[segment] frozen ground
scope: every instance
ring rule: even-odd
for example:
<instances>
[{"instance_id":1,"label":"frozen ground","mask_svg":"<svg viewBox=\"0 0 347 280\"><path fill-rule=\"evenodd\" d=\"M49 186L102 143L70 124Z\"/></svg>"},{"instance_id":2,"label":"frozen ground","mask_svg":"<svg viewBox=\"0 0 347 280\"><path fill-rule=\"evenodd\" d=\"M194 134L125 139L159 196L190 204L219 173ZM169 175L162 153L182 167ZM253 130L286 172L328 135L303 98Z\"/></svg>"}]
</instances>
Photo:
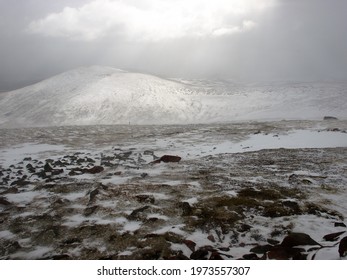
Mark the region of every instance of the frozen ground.
<instances>
[{"instance_id":1,"label":"frozen ground","mask_svg":"<svg viewBox=\"0 0 347 280\"><path fill-rule=\"evenodd\" d=\"M347 158L347 122L336 121L323 121L244 122L223 124L154 126L93 126L11 129L0 129L0 256L4 259L238 259L274 258L279 259L340 259L338 250L340 240L346 236L347 198L346 186ZM174 155L183 158L179 163L150 163L164 155ZM333 233L337 236L325 236Z\"/></svg>"}]
</instances>

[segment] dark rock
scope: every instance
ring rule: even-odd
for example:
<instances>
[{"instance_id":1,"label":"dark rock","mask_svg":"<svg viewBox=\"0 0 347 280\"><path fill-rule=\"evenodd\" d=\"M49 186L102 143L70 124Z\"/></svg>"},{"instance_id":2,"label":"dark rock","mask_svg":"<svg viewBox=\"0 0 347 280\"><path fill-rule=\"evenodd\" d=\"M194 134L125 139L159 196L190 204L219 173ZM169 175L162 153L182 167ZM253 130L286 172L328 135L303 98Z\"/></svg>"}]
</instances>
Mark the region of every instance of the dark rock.
<instances>
[{"instance_id":1,"label":"dark rock","mask_svg":"<svg viewBox=\"0 0 347 280\"><path fill-rule=\"evenodd\" d=\"M135 197L138 202L143 203L149 203L153 204L155 202L155 198L151 195L147 195L143 194L144 195L136 195Z\"/></svg>"},{"instance_id":2,"label":"dark rock","mask_svg":"<svg viewBox=\"0 0 347 280\"><path fill-rule=\"evenodd\" d=\"M261 259L256 255L258 254L253 253L251 254L246 254L242 256L243 259L248 260L257 260Z\"/></svg>"},{"instance_id":3,"label":"dark rock","mask_svg":"<svg viewBox=\"0 0 347 280\"><path fill-rule=\"evenodd\" d=\"M182 209L182 216L190 216L192 214L193 210L189 203L187 202L182 202L179 204L179 208Z\"/></svg>"},{"instance_id":4,"label":"dark rock","mask_svg":"<svg viewBox=\"0 0 347 280\"><path fill-rule=\"evenodd\" d=\"M11 187L1 193L2 194L14 194L18 193L18 188L15 187Z\"/></svg>"},{"instance_id":5,"label":"dark rock","mask_svg":"<svg viewBox=\"0 0 347 280\"><path fill-rule=\"evenodd\" d=\"M339 252L340 257L343 257L347 255L347 236L345 237L340 241L339 246L338 252Z\"/></svg>"},{"instance_id":6,"label":"dark rock","mask_svg":"<svg viewBox=\"0 0 347 280\"><path fill-rule=\"evenodd\" d=\"M183 244L184 244L193 252L195 251L196 243L190 240L183 240Z\"/></svg>"},{"instance_id":7,"label":"dark rock","mask_svg":"<svg viewBox=\"0 0 347 280\"><path fill-rule=\"evenodd\" d=\"M46 162L46 164L44 166L44 171L47 172L52 172L53 168L49 163L50 162Z\"/></svg>"},{"instance_id":8,"label":"dark rock","mask_svg":"<svg viewBox=\"0 0 347 280\"><path fill-rule=\"evenodd\" d=\"M219 253L215 251L216 252L212 252L210 257L209 260L223 260L223 259Z\"/></svg>"},{"instance_id":9,"label":"dark rock","mask_svg":"<svg viewBox=\"0 0 347 280\"><path fill-rule=\"evenodd\" d=\"M104 169L102 166L95 166L89 169L87 169L86 173L94 174L102 172Z\"/></svg>"},{"instance_id":10,"label":"dark rock","mask_svg":"<svg viewBox=\"0 0 347 280\"><path fill-rule=\"evenodd\" d=\"M74 259L69 255L67 254L61 254L57 255L54 255L49 259L54 260L70 260Z\"/></svg>"},{"instance_id":11,"label":"dark rock","mask_svg":"<svg viewBox=\"0 0 347 280\"><path fill-rule=\"evenodd\" d=\"M98 206L94 205L96 206L87 207L84 211L84 216L86 216L86 217L91 215L92 214L97 210Z\"/></svg>"},{"instance_id":12,"label":"dark rock","mask_svg":"<svg viewBox=\"0 0 347 280\"><path fill-rule=\"evenodd\" d=\"M143 173L140 175L142 179L143 178L144 178L148 176L148 173Z\"/></svg>"},{"instance_id":13,"label":"dark rock","mask_svg":"<svg viewBox=\"0 0 347 280\"><path fill-rule=\"evenodd\" d=\"M259 245L255 247L253 247L250 251L250 252L258 254L264 254L272 249L273 247L273 246L268 244L266 245Z\"/></svg>"},{"instance_id":14,"label":"dark rock","mask_svg":"<svg viewBox=\"0 0 347 280\"><path fill-rule=\"evenodd\" d=\"M180 244L183 242L183 239L181 235L171 232L165 232L167 233L163 234L164 239L169 242L173 243Z\"/></svg>"},{"instance_id":15,"label":"dark rock","mask_svg":"<svg viewBox=\"0 0 347 280\"><path fill-rule=\"evenodd\" d=\"M191 254L190 257L190 259L197 260L207 260L207 258L209 251L205 248L201 248Z\"/></svg>"},{"instance_id":16,"label":"dark rock","mask_svg":"<svg viewBox=\"0 0 347 280\"><path fill-rule=\"evenodd\" d=\"M247 224L240 224L237 226L237 230L242 233L245 232L247 232L253 227Z\"/></svg>"},{"instance_id":17,"label":"dark rock","mask_svg":"<svg viewBox=\"0 0 347 280\"><path fill-rule=\"evenodd\" d=\"M33 165L29 163L29 164L26 165L26 167L30 173L35 173L36 171L36 170L33 166Z\"/></svg>"},{"instance_id":18,"label":"dark rock","mask_svg":"<svg viewBox=\"0 0 347 280\"><path fill-rule=\"evenodd\" d=\"M26 180L27 176L25 174L23 177L17 180L12 182L11 185L12 186L16 185L19 186L24 186L30 184L30 183L31 182Z\"/></svg>"},{"instance_id":19,"label":"dark rock","mask_svg":"<svg viewBox=\"0 0 347 280\"><path fill-rule=\"evenodd\" d=\"M284 238L281 244L282 247L286 247L291 248L295 246L306 245L316 245L321 246L319 243L314 240L308 235L304 233L292 233L290 234Z\"/></svg>"},{"instance_id":20,"label":"dark rock","mask_svg":"<svg viewBox=\"0 0 347 280\"><path fill-rule=\"evenodd\" d=\"M91 203L95 201L95 198L98 193L99 195L99 191L97 188L93 190L89 193L89 203Z\"/></svg>"},{"instance_id":21,"label":"dark rock","mask_svg":"<svg viewBox=\"0 0 347 280\"><path fill-rule=\"evenodd\" d=\"M337 227L347 227L344 223L340 222L335 222L334 226Z\"/></svg>"},{"instance_id":22,"label":"dark rock","mask_svg":"<svg viewBox=\"0 0 347 280\"><path fill-rule=\"evenodd\" d=\"M180 158L182 157L169 155L165 155L156 160L150 163L154 164L163 162L165 163L174 162L178 162L182 159Z\"/></svg>"},{"instance_id":23,"label":"dark rock","mask_svg":"<svg viewBox=\"0 0 347 280\"><path fill-rule=\"evenodd\" d=\"M11 201L10 203L6 198L2 197L0 197L0 205L8 206L11 205Z\"/></svg>"},{"instance_id":24,"label":"dark rock","mask_svg":"<svg viewBox=\"0 0 347 280\"><path fill-rule=\"evenodd\" d=\"M213 235L212 234L208 236L207 239L214 243L216 242L216 241Z\"/></svg>"},{"instance_id":25,"label":"dark rock","mask_svg":"<svg viewBox=\"0 0 347 280\"><path fill-rule=\"evenodd\" d=\"M338 118L331 116L324 116L323 120L338 120Z\"/></svg>"},{"instance_id":26,"label":"dark rock","mask_svg":"<svg viewBox=\"0 0 347 280\"><path fill-rule=\"evenodd\" d=\"M290 248L279 245L280 246L274 246L271 250L266 253L268 259L281 260L287 260L291 259L296 260L301 260L306 259L306 255L302 254L302 253L306 251L304 249L296 248Z\"/></svg>"},{"instance_id":27,"label":"dark rock","mask_svg":"<svg viewBox=\"0 0 347 280\"><path fill-rule=\"evenodd\" d=\"M25 161L31 161L33 159L30 157L26 157L22 160Z\"/></svg>"},{"instance_id":28,"label":"dark rock","mask_svg":"<svg viewBox=\"0 0 347 280\"><path fill-rule=\"evenodd\" d=\"M269 239L271 238L267 239L267 242L272 245L277 245L281 242L280 241L273 239Z\"/></svg>"},{"instance_id":29,"label":"dark rock","mask_svg":"<svg viewBox=\"0 0 347 280\"><path fill-rule=\"evenodd\" d=\"M128 218L131 220L138 220L140 218L139 215L139 214L143 212L149 208L149 206L146 206L139 208L132 211L132 212L129 216Z\"/></svg>"},{"instance_id":30,"label":"dark rock","mask_svg":"<svg viewBox=\"0 0 347 280\"><path fill-rule=\"evenodd\" d=\"M343 231L341 232L333 233L325 235L323 238L325 241L334 241L338 240L338 237L347 231Z\"/></svg>"}]
</instances>

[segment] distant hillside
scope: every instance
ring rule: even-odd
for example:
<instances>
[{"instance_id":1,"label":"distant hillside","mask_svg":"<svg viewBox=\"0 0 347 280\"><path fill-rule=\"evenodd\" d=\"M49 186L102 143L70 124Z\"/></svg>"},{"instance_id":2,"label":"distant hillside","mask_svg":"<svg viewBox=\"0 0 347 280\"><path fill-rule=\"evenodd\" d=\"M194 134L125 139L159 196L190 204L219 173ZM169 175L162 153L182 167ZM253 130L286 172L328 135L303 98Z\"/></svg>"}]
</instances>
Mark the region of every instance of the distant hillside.
<instances>
[{"instance_id":1,"label":"distant hillside","mask_svg":"<svg viewBox=\"0 0 347 280\"><path fill-rule=\"evenodd\" d=\"M324 115L332 115L343 119L347 119L347 84L320 83L313 84L297 83L261 85L238 85L222 81L173 81L139 73L132 73L109 67L94 66L80 68L66 72L30 86L13 91L0 94L0 127L22 127L103 124L159 124L225 122L238 120L273 119L322 119Z\"/></svg>"}]
</instances>

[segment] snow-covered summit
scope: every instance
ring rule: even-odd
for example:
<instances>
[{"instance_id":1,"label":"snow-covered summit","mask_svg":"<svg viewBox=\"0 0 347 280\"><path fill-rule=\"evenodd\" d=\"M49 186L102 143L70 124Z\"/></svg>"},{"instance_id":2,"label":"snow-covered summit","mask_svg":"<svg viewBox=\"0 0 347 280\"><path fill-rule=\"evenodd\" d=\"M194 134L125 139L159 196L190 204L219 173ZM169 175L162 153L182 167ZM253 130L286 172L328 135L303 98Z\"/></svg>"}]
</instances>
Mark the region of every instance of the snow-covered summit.
<instances>
[{"instance_id":1,"label":"snow-covered summit","mask_svg":"<svg viewBox=\"0 0 347 280\"><path fill-rule=\"evenodd\" d=\"M128 72L110 67L99 66L83 67L68 71L33 85L0 95L0 127L22 127L45 126L110 124L174 124L224 122L239 120L292 119L321 119L326 115L335 116L341 119L347 119L347 83L288 83L245 85L236 84L226 81L209 81L169 80L146 74Z\"/></svg>"},{"instance_id":2,"label":"snow-covered summit","mask_svg":"<svg viewBox=\"0 0 347 280\"><path fill-rule=\"evenodd\" d=\"M66 72L25 88L2 94L0 98L0 125L11 126L41 126L64 125L104 124L145 123L181 123L190 120L191 116L196 114L200 105L191 101L184 93L186 87L180 83L162 79L154 76L136 73L132 73L109 67L93 66L80 68Z\"/></svg>"}]
</instances>

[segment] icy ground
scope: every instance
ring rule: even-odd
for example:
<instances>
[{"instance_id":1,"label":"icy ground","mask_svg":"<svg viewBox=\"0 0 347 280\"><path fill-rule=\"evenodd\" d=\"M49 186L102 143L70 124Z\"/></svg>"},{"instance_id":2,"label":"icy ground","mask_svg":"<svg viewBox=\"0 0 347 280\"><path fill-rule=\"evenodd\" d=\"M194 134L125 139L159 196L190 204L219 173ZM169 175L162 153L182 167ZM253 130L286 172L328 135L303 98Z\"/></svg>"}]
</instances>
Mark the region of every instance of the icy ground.
<instances>
[{"instance_id":1,"label":"icy ground","mask_svg":"<svg viewBox=\"0 0 347 280\"><path fill-rule=\"evenodd\" d=\"M347 198L347 183L347 121L325 121L244 122L225 124L155 126L94 126L12 129L0 129L0 258L5 259L267 259L340 259L338 250L340 240L346 236ZM150 163L164 155L174 155L183 158L179 163ZM286 247L282 240L296 232L302 233L292 246Z\"/></svg>"}]
</instances>

